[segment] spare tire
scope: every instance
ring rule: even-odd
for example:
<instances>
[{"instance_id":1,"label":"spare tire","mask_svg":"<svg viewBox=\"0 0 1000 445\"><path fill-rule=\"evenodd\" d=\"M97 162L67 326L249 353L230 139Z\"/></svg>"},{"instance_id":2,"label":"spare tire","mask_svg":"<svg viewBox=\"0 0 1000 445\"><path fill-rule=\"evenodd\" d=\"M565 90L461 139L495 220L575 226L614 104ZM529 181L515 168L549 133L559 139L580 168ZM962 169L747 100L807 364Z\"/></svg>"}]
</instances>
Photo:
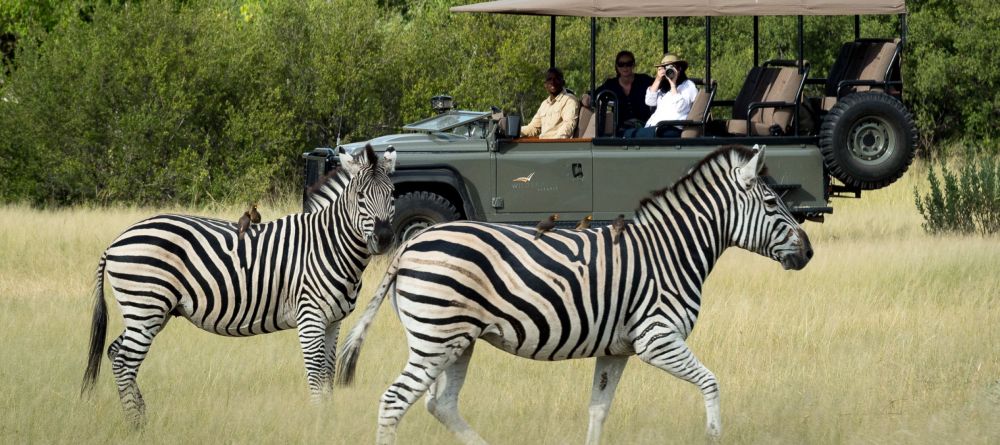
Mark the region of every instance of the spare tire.
<instances>
[{"instance_id":1,"label":"spare tire","mask_svg":"<svg viewBox=\"0 0 1000 445\"><path fill-rule=\"evenodd\" d=\"M424 191L417 191L404 194L395 200L395 214L392 226L396 237L397 243L401 244L434 224L457 220L461 217L455 206L447 199L435 193Z\"/></svg>"},{"instance_id":2,"label":"spare tire","mask_svg":"<svg viewBox=\"0 0 1000 445\"><path fill-rule=\"evenodd\" d=\"M914 156L917 137L917 130L912 116L898 99L884 93L864 92L852 94L840 99L824 118L820 134L820 148L830 174L847 185L866 190L882 188L896 181L908 168Z\"/></svg>"}]
</instances>

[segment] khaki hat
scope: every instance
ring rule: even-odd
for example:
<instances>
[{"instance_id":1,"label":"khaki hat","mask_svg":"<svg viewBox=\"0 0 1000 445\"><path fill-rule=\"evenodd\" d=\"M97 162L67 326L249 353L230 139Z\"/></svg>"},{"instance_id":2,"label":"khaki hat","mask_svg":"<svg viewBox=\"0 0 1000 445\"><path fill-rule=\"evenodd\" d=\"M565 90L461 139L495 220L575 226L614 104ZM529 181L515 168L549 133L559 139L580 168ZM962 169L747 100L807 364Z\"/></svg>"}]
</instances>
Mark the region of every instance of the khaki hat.
<instances>
[{"instance_id":1,"label":"khaki hat","mask_svg":"<svg viewBox=\"0 0 1000 445\"><path fill-rule=\"evenodd\" d=\"M677 66L680 70L684 70L688 67L688 63L684 60L673 54L668 53L664 55L659 64L654 65L655 67L659 67L667 65L673 65Z\"/></svg>"}]
</instances>

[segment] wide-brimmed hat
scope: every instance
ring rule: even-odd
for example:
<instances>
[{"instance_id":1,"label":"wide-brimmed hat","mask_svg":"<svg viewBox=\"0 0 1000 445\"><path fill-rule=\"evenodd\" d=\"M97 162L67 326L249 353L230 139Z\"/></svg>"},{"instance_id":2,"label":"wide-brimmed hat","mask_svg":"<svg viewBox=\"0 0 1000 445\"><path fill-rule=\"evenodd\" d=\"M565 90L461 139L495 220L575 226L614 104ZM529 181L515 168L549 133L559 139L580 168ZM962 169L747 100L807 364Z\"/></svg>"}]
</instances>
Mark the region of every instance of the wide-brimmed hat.
<instances>
[{"instance_id":1,"label":"wide-brimmed hat","mask_svg":"<svg viewBox=\"0 0 1000 445\"><path fill-rule=\"evenodd\" d=\"M660 61L661 62L653 66L658 67L669 65L673 65L677 67L681 70L685 70L688 66L687 62L674 54L666 53Z\"/></svg>"}]
</instances>

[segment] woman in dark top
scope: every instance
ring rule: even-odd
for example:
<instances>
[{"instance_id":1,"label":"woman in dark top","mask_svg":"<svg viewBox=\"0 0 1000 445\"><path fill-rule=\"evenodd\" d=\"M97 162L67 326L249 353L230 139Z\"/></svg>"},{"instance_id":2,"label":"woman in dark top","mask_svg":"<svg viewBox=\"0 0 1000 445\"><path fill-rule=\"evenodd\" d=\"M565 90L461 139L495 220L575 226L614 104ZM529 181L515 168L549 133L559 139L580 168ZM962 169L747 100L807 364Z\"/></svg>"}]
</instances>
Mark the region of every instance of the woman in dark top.
<instances>
[{"instance_id":1,"label":"woman in dark top","mask_svg":"<svg viewBox=\"0 0 1000 445\"><path fill-rule=\"evenodd\" d=\"M615 61L616 69L616 77L607 79L604 83L597 88L597 93L607 90L613 91L617 96L619 103L617 104L618 112L617 129L642 127L651 115L650 107L645 104L645 98L646 90L654 83L654 78L648 75L635 73L635 58L633 53L629 51L622 51L617 54ZM584 106L590 106L590 98L585 95L583 99Z\"/></svg>"}]
</instances>

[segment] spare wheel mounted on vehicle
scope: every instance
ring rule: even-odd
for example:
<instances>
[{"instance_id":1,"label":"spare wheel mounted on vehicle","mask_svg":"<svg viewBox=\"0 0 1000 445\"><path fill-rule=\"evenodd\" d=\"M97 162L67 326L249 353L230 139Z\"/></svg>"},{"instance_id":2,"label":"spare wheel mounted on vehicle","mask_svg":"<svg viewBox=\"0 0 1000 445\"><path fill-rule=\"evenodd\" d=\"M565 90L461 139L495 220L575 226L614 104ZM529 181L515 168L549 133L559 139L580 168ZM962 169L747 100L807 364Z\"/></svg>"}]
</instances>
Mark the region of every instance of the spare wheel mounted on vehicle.
<instances>
[{"instance_id":1,"label":"spare wheel mounted on vehicle","mask_svg":"<svg viewBox=\"0 0 1000 445\"><path fill-rule=\"evenodd\" d=\"M882 188L896 181L908 168L914 156L917 137L917 131L912 116L898 99L884 93L864 92L851 94L840 99L825 117L821 128L819 145L830 174L847 185L866 190Z\"/></svg>"}]
</instances>

